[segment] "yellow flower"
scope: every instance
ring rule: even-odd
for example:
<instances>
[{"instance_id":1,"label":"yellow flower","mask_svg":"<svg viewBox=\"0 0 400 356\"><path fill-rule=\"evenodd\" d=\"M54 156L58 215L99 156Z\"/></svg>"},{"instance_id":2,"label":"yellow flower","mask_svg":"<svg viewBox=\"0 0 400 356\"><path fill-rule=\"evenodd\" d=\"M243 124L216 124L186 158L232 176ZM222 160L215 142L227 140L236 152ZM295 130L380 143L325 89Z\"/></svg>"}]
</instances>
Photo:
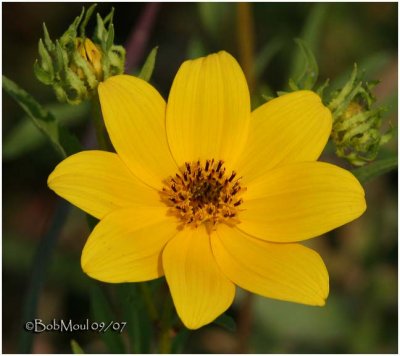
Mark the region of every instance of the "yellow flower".
<instances>
[{"instance_id":1,"label":"yellow flower","mask_svg":"<svg viewBox=\"0 0 400 356\"><path fill-rule=\"evenodd\" d=\"M309 91L294 92L270 101L251 113L249 93L244 75L236 60L224 51L203 58L183 63L175 78L167 104L156 90L143 80L127 75L114 76L99 85L99 95L105 123L116 152L88 151L71 156L59 164L49 178L48 184L55 192L83 210L101 220L91 234L83 250L81 264L85 273L98 280L113 283L146 281L165 275L179 316L188 328L195 329L211 322L231 305L235 294L235 285L266 297L311 305L324 305L329 290L328 273L320 255L297 242L323 234L358 217L366 210L363 188L351 173L333 165L317 161L329 137L332 123L331 114L317 95Z\"/></svg>"}]
</instances>

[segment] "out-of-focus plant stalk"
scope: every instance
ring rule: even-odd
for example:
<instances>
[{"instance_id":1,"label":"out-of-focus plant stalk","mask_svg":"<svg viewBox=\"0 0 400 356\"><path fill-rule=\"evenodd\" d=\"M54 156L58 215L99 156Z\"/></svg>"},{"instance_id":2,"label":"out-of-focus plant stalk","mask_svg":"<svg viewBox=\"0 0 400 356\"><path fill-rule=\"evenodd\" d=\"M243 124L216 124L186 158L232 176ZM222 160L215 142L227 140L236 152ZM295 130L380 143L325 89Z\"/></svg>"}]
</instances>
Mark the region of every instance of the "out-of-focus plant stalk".
<instances>
[{"instance_id":1,"label":"out-of-focus plant stalk","mask_svg":"<svg viewBox=\"0 0 400 356\"><path fill-rule=\"evenodd\" d=\"M254 62L254 48L255 44L254 31L254 24L252 12L252 3L237 3L237 29L239 56L240 61L243 70L246 76L250 91L251 93L255 88L255 80L253 68Z\"/></svg>"},{"instance_id":2,"label":"out-of-focus plant stalk","mask_svg":"<svg viewBox=\"0 0 400 356\"><path fill-rule=\"evenodd\" d=\"M155 321L159 318L157 308L155 307L151 292L147 283L139 283L139 289L146 307L148 313L151 320Z\"/></svg>"},{"instance_id":3,"label":"out-of-focus plant stalk","mask_svg":"<svg viewBox=\"0 0 400 356\"><path fill-rule=\"evenodd\" d=\"M158 12L161 5L161 3L150 3L146 4L137 24L133 30L125 46L126 54L125 71L129 73L138 65L144 54L150 33L156 18Z\"/></svg>"},{"instance_id":4,"label":"out-of-focus plant stalk","mask_svg":"<svg viewBox=\"0 0 400 356\"><path fill-rule=\"evenodd\" d=\"M92 114L93 124L95 129L98 146L99 149L107 151L113 151L113 149L105 127L104 121L102 115L99 99L98 94L92 98Z\"/></svg>"},{"instance_id":5,"label":"out-of-focus plant stalk","mask_svg":"<svg viewBox=\"0 0 400 356\"><path fill-rule=\"evenodd\" d=\"M254 61L255 34L252 10L252 3L237 3L237 32L238 40L239 58L249 86L250 93L254 92L256 85L256 80L253 69ZM245 296L239 311L237 330L238 341L237 353L246 353L248 348L248 343L251 332L252 317L251 313L253 297L251 293L246 292Z\"/></svg>"},{"instance_id":6,"label":"out-of-focus plant stalk","mask_svg":"<svg viewBox=\"0 0 400 356\"><path fill-rule=\"evenodd\" d=\"M172 340L171 320L173 312L173 304L172 299L167 293L164 302L163 309L160 321L161 330L159 340L159 349L160 353L165 354L171 354Z\"/></svg>"}]
</instances>

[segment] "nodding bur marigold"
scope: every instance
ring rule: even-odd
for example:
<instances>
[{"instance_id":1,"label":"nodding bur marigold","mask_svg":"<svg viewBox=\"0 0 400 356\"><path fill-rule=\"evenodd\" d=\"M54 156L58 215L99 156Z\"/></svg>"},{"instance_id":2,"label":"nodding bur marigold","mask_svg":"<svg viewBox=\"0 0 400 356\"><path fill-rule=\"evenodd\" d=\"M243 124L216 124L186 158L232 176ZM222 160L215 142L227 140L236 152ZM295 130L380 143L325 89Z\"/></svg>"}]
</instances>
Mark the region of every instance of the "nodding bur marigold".
<instances>
[{"instance_id":1,"label":"nodding bur marigold","mask_svg":"<svg viewBox=\"0 0 400 356\"><path fill-rule=\"evenodd\" d=\"M47 28L43 23L44 38L39 40L38 46L40 58L34 65L34 71L38 80L47 85L52 86L59 101L66 102L70 104L78 104L96 94L98 84L109 77L123 73L125 61L125 51L123 47L114 45L113 9L103 20L98 13L96 19L96 25L92 39L85 37L85 28L94 10L96 5L92 5L87 11L83 8L81 14L73 22L64 34L54 42L50 38Z\"/></svg>"},{"instance_id":2,"label":"nodding bur marigold","mask_svg":"<svg viewBox=\"0 0 400 356\"><path fill-rule=\"evenodd\" d=\"M243 72L236 60L226 52L220 52L184 62L177 72L166 102L156 89L142 79L126 75L114 76L99 84L99 99L105 125L116 153L93 150L80 152L67 158L58 165L48 178L49 187L68 201L100 220L85 244L81 258L82 269L90 278L109 283L128 283L148 281L165 276L177 312L187 329L197 329L213 321L230 307L238 287L266 297L309 305L323 306L329 294L329 276L322 257L300 242L318 236L357 218L366 210L364 189L351 173L334 165L317 161L331 133L332 116L318 95L308 90L296 91L272 100L251 111L249 89Z\"/></svg>"},{"instance_id":3,"label":"nodding bur marigold","mask_svg":"<svg viewBox=\"0 0 400 356\"><path fill-rule=\"evenodd\" d=\"M331 137L336 147L336 154L340 157L344 158L355 166L362 166L375 159L379 151L380 146L388 142L393 136L393 130L389 129L386 133L382 134L380 130L382 122L382 114L384 110L382 107L372 108L376 100L372 93L372 90L378 82L364 82L357 74L357 66L355 65L352 73L348 81L342 89L334 93L333 97L328 106L332 112L333 122Z\"/></svg>"}]
</instances>

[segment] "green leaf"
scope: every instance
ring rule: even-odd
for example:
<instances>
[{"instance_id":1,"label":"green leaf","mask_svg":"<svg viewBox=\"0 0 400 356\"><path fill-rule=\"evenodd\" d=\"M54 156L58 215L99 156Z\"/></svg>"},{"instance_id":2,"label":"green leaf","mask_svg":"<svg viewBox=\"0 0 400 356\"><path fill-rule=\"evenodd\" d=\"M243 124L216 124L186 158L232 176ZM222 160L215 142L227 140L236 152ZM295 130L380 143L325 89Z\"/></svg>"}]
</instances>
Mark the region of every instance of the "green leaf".
<instances>
[{"instance_id":1,"label":"green leaf","mask_svg":"<svg viewBox=\"0 0 400 356\"><path fill-rule=\"evenodd\" d=\"M114 25L112 24L110 24L108 33L106 43L106 51L108 52L111 48L114 42Z\"/></svg>"},{"instance_id":2,"label":"green leaf","mask_svg":"<svg viewBox=\"0 0 400 356\"><path fill-rule=\"evenodd\" d=\"M343 340L344 335L349 335L352 327L351 320L352 316L347 312L349 309L347 305L348 301L339 299L333 292L329 297L328 303L322 308L317 308L295 303L288 303L258 296L254 296L253 308L254 322L253 344L260 353L261 349L264 353L290 353L293 347L284 341L291 340L297 345L303 345L302 342L307 342L318 347L316 350L323 350L323 345L327 345L335 340ZM280 352L275 348L278 343Z\"/></svg>"},{"instance_id":3,"label":"green leaf","mask_svg":"<svg viewBox=\"0 0 400 356\"><path fill-rule=\"evenodd\" d=\"M110 31L110 27L113 23L114 11L115 11L114 7L112 7L110 12L104 19L104 25L109 24L109 29Z\"/></svg>"},{"instance_id":4,"label":"green leaf","mask_svg":"<svg viewBox=\"0 0 400 356\"><path fill-rule=\"evenodd\" d=\"M45 24L44 22L43 24L44 40L45 46L46 44L47 49L52 50L54 47L54 45L52 41L51 40L49 33Z\"/></svg>"},{"instance_id":5,"label":"green leaf","mask_svg":"<svg viewBox=\"0 0 400 356\"><path fill-rule=\"evenodd\" d=\"M130 344L130 353L150 353L152 338L152 325L149 316L146 312L145 306L139 292L137 283L126 283L117 285L117 291L120 307L121 305L121 310L126 322L126 329L129 336Z\"/></svg>"},{"instance_id":6,"label":"green leaf","mask_svg":"<svg viewBox=\"0 0 400 356\"><path fill-rule=\"evenodd\" d=\"M60 127L54 116L44 108L29 94L8 78L3 75L3 89L16 101L32 120L34 124L50 141L58 153L64 158L67 156L77 152L80 150L80 145L78 140L67 129Z\"/></svg>"},{"instance_id":7,"label":"green leaf","mask_svg":"<svg viewBox=\"0 0 400 356\"><path fill-rule=\"evenodd\" d=\"M187 53L186 57L189 59L193 59L201 57L206 55L207 52L201 39L195 36L193 36L190 40L187 47L186 52Z\"/></svg>"},{"instance_id":8,"label":"green leaf","mask_svg":"<svg viewBox=\"0 0 400 356\"><path fill-rule=\"evenodd\" d=\"M325 22L326 16L328 12L329 4L323 3L314 3L308 16L301 33L300 38L302 38L312 53L318 53L318 46L321 39L321 35L323 34L322 28ZM306 61L303 55L303 51L301 48L297 48L293 56L292 69L291 67L290 76L292 78L297 78L303 70L306 64Z\"/></svg>"},{"instance_id":9,"label":"green leaf","mask_svg":"<svg viewBox=\"0 0 400 356\"><path fill-rule=\"evenodd\" d=\"M15 159L42 146L46 141L46 137L40 132L29 117L25 116L12 130L4 139L3 144L3 159ZM89 103L85 102L80 105L69 105L57 103L46 105L45 108L57 118L60 124L67 126L75 125L83 120L89 112Z\"/></svg>"},{"instance_id":10,"label":"green leaf","mask_svg":"<svg viewBox=\"0 0 400 356\"><path fill-rule=\"evenodd\" d=\"M152 49L152 50L146 59L145 63L144 64L138 77L148 82L149 82L153 73L155 65L156 58L158 50L158 46L157 46Z\"/></svg>"},{"instance_id":11,"label":"green leaf","mask_svg":"<svg viewBox=\"0 0 400 356\"><path fill-rule=\"evenodd\" d=\"M228 330L228 331L235 332L236 330L236 323L234 319L226 314L223 314L215 320L214 323Z\"/></svg>"},{"instance_id":12,"label":"green leaf","mask_svg":"<svg viewBox=\"0 0 400 356\"><path fill-rule=\"evenodd\" d=\"M386 173L396 169L398 165L398 157L392 157L390 158L382 159L371 163L363 167L355 169L352 172L357 178L361 183L365 183Z\"/></svg>"},{"instance_id":13,"label":"green leaf","mask_svg":"<svg viewBox=\"0 0 400 356\"><path fill-rule=\"evenodd\" d=\"M187 340L190 334L190 330L186 329L181 329L174 338L172 342L171 351L172 354L176 354L181 353L184 351L184 347Z\"/></svg>"},{"instance_id":14,"label":"green leaf","mask_svg":"<svg viewBox=\"0 0 400 356\"><path fill-rule=\"evenodd\" d=\"M283 47L284 43L283 38L275 38L270 41L260 50L255 59L253 68L254 74L256 78L260 78L260 77L269 64L272 59L279 51Z\"/></svg>"},{"instance_id":15,"label":"green leaf","mask_svg":"<svg viewBox=\"0 0 400 356\"><path fill-rule=\"evenodd\" d=\"M93 317L95 322L108 324L114 321L117 321L113 312L110 304L106 296L101 287L97 284L93 282L91 293L91 305ZM125 353L124 346L120 333L113 331L110 327L110 329L104 332L99 333L104 342L111 353Z\"/></svg>"},{"instance_id":16,"label":"green leaf","mask_svg":"<svg viewBox=\"0 0 400 356\"><path fill-rule=\"evenodd\" d=\"M41 239L30 264L30 268L31 276L28 284L28 288L25 297L22 313L22 321L24 322L32 320L37 317L37 310L40 296L45 282L48 275L48 270L51 264L51 261L58 238L68 216L69 212L70 206L67 202L63 201L58 206L54 213L48 230ZM26 332L23 328L21 331L18 346L18 353L32 353L33 340L34 334ZM14 250L13 259L17 255ZM21 263L21 258L17 261Z\"/></svg>"},{"instance_id":17,"label":"green leaf","mask_svg":"<svg viewBox=\"0 0 400 356\"><path fill-rule=\"evenodd\" d=\"M73 353L76 354L84 354L84 351L83 350L77 342L73 339L70 342L71 348Z\"/></svg>"},{"instance_id":18,"label":"green leaf","mask_svg":"<svg viewBox=\"0 0 400 356\"><path fill-rule=\"evenodd\" d=\"M302 32L301 37L309 44L310 48L313 52L316 52L318 47L321 36L323 33L322 29L326 21L326 16L328 12L330 5L326 3L316 3L313 4L304 26Z\"/></svg>"},{"instance_id":19,"label":"green leaf","mask_svg":"<svg viewBox=\"0 0 400 356\"><path fill-rule=\"evenodd\" d=\"M301 71L296 74L296 76L292 77L290 81L288 81L292 83L290 87L297 87L293 90L304 89L312 89L318 78L318 65L312 51L308 45L304 40L300 39L295 39L296 44L298 45L302 54L304 61L304 65Z\"/></svg>"},{"instance_id":20,"label":"green leaf","mask_svg":"<svg viewBox=\"0 0 400 356\"><path fill-rule=\"evenodd\" d=\"M54 79L54 77L51 72L49 72L43 69L40 65L38 60L37 59L34 63L34 73L37 79L41 82L46 85L50 85Z\"/></svg>"},{"instance_id":21,"label":"green leaf","mask_svg":"<svg viewBox=\"0 0 400 356\"><path fill-rule=\"evenodd\" d=\"M235 7L230 4L219 2L201 2L197 4L201 21L204 28L212 39L217 42L221 37L221 28L225 28L226 24L229 20L233 20L235 12Z\"/></svg>"},{"instance_id":22,"label":"green leaf","mask_svg":"<svg viewBox=\"0 0 400 356\"><path fill-rule=\"evenodd\" d=\"M367 74L369 78L379 77L380 73L390 62L392 57L389 52L381 51L374 54L359 61L358 67ZM354 64L351 64L344 72L332 79L330 87L330 91L336 90L344 86L351 74L354 68Z\"/></svg>"},{"instance_id":23,"label":"green leaf","mask_svg":"<svg viewBox=\"0 0 400 356\"><path fill-rule=\"evenodd\" d=\"M86 26L90 19L97 5L98 4L92 4L88 9L86 12L84 20L81 23L79 27L80 35L80 37L84 38L85 36L85 30Z\"/></svg>"}]
</instances>

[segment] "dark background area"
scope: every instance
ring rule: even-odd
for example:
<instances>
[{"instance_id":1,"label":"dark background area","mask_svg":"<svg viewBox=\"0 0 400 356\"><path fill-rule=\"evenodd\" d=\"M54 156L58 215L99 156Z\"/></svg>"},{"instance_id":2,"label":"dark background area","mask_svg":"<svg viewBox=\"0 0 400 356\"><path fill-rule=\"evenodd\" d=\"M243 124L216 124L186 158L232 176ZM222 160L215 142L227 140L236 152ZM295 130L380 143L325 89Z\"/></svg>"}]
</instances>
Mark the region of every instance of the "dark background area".
<instances>
[{"instance_id":1,"label":"dark background area","mask_svg":"<svg viewBox=\"0 0 400 356\"><path fill-rule=\"evenodd\" d=\"M229 313L239 323L237 333L212 325L191 333L184 352L229 353L243 350L254 353L397 353L398 309L397 172L392 172L365 184L368 211L358 220L309 243L323 258L330 274L330 296L325 308L315 308L253 296L250 301L252 311L247 322L243 324L244 303L249 303L245 293L240 292ZM48 188L45 181L59 159L47 142L43 139L37 144L13 154L3 152L3 353L19 352L24 335L23 325L34 268L34 257L40 242L50 229L52 220L66 220L54 241L54 250L42 276L43 286L39 294L37 316L45 320L60 319L83 320L90 317L90 281L80 270L80 253L89 232L85 215L75 207L66 208ZM318 5L322 14L315 38L315 54L319 65L321 82L330 77L333 84L341 84L356 61L365 70L367 79L378 79L382 82L375 89L378 103L387 106L385 121L397 127L398 39L397 3L253 3L251 9L254 31L254 57L257 61L263 53L271 56L260 68L252 93L254 103L259 103L262 95L286 89L296 49L293 39L304 35L312 13ZM138 53L133 71L138 71L152 47L159 46L157 61L151 82L166 99L174 76L181 63L188 58L224 49L240 60L237 17L238 5L233 3L208 4L186 3L163 3L157 5L153 24L148 32L148 39ZM17 83L42 103L54 108L55 97L51 89L38 82L33 75L33 64L37 56L37 43L42 34L42 22L46 23L52 39L59 37L80 12L84 3L3 3L3 74ZM33 340L33 353L71 353L69 342L72 337L88 352L107 352L99 334L87 332L70 334L48 333L36 334ZM140 3L100 3L96 10L104 16L114 7L115 44L127 44L143 13L151 5ZM14 130L27 119L17 104L3 92L3 147ZM86 110L81 108L63 120L83 141L91 142ZM398 142L394 139L381 150L380 157L396 154ZM348 164L340 160L328 149L323 159L348 168ZM86 30L90 35L94 20Z\"/></svg>"}]
</instances>

